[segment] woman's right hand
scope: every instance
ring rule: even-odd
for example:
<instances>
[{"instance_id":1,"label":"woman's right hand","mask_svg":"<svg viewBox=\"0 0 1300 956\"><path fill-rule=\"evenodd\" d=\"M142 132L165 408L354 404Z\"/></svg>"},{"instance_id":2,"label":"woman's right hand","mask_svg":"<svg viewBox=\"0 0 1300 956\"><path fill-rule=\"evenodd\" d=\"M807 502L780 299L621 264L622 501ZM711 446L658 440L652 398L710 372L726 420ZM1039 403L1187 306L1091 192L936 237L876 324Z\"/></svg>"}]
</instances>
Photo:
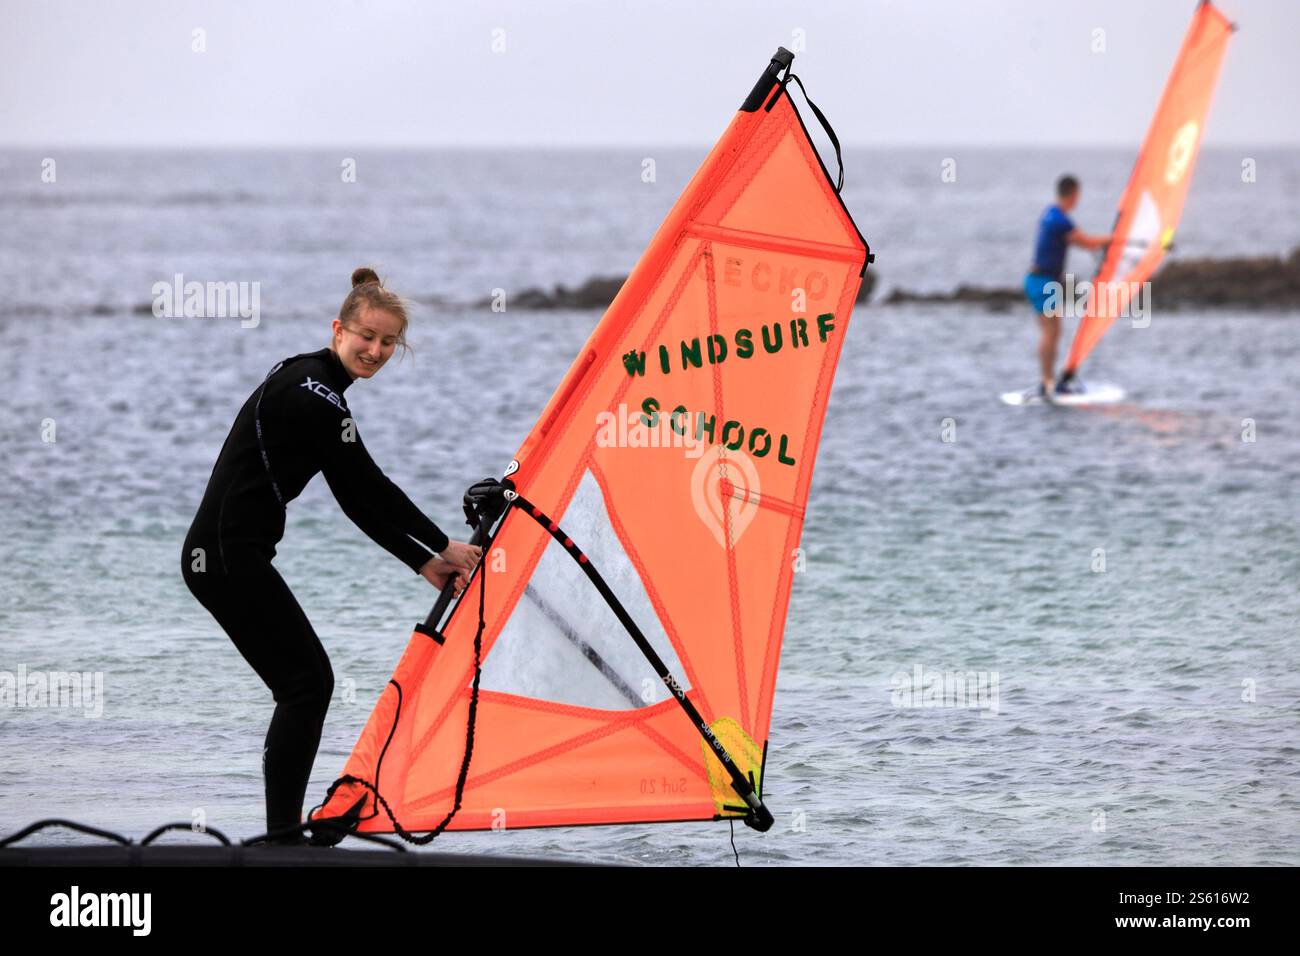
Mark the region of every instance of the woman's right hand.
<instances>
[{"instance_id":1,"label":"woman's right hand","mask_svg":"<svg viewBox=\"0 0 1300 956\"><path fill-rule=\"evenodd\" d=\"M431 557L421 568L419 574L440 591L450 582L454 581L455 585L453 594L458 597L465 588L468 582L468 573L438 557Z\"/></svg>"},{"instance_id":2,"label":"woman's right hand","mask_svg":"<svg viewBox=\"0 0 1300 956\"><path fill-rule=\"evenodd\" d=\"M448 545L441 553L442 559L451 565L466 572L472 571L483 553L481 547L457 541L449 541Z\"/></svg>"}]
</instances>

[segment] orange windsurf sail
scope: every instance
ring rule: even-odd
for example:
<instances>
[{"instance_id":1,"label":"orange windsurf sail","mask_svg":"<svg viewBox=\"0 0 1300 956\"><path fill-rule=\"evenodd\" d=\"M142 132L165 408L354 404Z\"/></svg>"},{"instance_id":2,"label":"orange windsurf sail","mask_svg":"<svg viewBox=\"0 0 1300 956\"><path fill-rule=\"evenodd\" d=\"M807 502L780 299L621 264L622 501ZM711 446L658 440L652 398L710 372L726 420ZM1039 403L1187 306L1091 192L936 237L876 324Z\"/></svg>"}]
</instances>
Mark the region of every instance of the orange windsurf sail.
<instances>
[{"instance_id":1,"label":"orange windsurf sail","mask_svg":"<svg viewBox=\"0 0 1300 956\"><path fill-rule=\"evenodd\" d=\"M762 777L783 631L821 426L849 318L870 254L815 149L788 90L791 55L781 49L682 194L552 396L500 482L484 481L467 495L467 508L492 498L497 506L475 513L485 556L465 592L444 616L441 604L416 631L316 819L340 817L360 807L360 831L416 833L477 829L737 818L763 828Z\"/></svg>"},{"instance_id":2,"label":"orange windsurf sail","mask_svg":"<svg viewBox=\"0 0 1300 956\"><path fill-rule=\"evenodd\" d=\"M1171 244L1184 205L1213 92L1233 25L1208 0L1199 5L1180 49L1128 183L1122 195L1110 243L1096 277L1085 315L1081 320L1066 363L1066 371L1073 374L1120 314L1125 314L1136 290L1153 275Z\"/></svg>"}]
</instances>

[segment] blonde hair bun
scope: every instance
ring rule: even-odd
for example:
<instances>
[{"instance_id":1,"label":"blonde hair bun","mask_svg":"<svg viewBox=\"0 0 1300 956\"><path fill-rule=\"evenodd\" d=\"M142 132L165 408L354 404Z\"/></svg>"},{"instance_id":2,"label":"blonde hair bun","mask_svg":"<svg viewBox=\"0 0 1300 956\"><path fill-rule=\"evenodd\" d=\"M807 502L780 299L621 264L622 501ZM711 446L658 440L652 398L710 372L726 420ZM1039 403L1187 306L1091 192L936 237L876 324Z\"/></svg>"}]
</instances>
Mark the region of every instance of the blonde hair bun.
<instances>
[{"instance_id":1,"label":"blonde hair bun","mask_svg":"<svg viewBox=\"0 0 1300 956\"><path fill-rule=\"evenodd\" d=\"M368 267L358 267L352 274L351 281L353 289L368 282L373 282L381 285L379 277L375 271Z\"/></svg>"}]
</instances>

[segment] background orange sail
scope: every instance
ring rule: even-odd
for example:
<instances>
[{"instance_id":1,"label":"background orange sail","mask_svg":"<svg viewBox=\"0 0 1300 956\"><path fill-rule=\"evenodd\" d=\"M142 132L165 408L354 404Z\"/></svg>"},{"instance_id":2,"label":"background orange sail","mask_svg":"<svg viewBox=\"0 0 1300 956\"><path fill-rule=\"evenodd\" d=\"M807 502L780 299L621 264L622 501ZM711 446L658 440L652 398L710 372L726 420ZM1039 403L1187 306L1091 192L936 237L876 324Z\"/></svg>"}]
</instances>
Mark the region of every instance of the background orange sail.
<instances>
[{"instance_id":1,"label":"background orange sail","mask_svg":"<svg viewBox=\"0 0 1300 956\"><path fill-rule=\"evenodd\" d=\"M1067 373L1074 372L1129 303L1132 285L1147 281L1159 265L1172 242L1188 190L1211 99L1233 24L1207 0L1197 8L1119 204L1112 240L1094 281L1094 290L1074 338L1066 364Z\"/></svg>"},{"instance_id":2,"label":"background orange sail","mask_svg":"<svg viewBox=\"0 0 1300 956\"><path fill-rule=\"evenodd\" d=\"M518 491L551 516L598 570L733 758L761 778L788 599L823 417L844 336L869 253L815 150L787 89L789 57L781 50L684 191L549 401L506 472ZM469 767L451 829L702 820L734 816L735 796L689 720L562 544L520 509L507 510L479 571L440 631L445 644L417 629L343 770L376 786L396 821L408 832L431 831L451 813L466 748L481 584L483 662ZM318 817L340 816L368 791L354 782L336 788ZM360 830L389 832L394 823L371 795Z\"/></svg>"}]
</instances>

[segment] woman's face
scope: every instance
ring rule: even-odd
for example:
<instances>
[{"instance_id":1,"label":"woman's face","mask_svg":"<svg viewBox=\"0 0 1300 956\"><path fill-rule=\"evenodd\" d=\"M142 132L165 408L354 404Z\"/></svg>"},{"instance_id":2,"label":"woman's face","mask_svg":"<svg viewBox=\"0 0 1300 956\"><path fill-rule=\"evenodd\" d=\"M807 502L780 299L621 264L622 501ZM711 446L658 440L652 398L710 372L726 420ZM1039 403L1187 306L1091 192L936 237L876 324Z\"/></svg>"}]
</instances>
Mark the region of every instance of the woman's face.
<instances>
[{"instance_id":1,"label":"woman's face","mask_svg":"<svg viewBox=\"0 0 1300 956\"><path fill-rule=\"evenodd\" d=\"M373 309L363 303L358 312L345 326L338 319L334 320L334 347L343 365L354 379L371 377L382 367L394 351L400 329L400 321L389 312Z\"/></svg>"}]
</instances>

